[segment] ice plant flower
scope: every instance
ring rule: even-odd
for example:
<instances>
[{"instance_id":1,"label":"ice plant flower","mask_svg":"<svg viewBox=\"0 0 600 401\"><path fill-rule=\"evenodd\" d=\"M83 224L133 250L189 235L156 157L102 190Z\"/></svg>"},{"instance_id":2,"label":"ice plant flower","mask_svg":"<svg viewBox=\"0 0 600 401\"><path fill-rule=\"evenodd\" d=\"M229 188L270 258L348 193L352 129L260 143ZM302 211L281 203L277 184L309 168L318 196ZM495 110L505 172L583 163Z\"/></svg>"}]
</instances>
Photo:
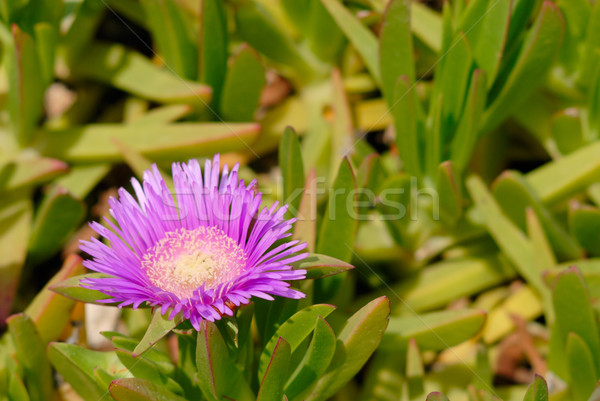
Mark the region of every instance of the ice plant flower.
<instances>
[{"instance_id":1,"label":"ice plant flower","mask_svg":"<svg viewBox=\"0 0 600 401\"><path fill-rule=\"evenodd\" d=\"M272 300L274 295L291 298L303 298L304 294L290 287L289 281L305 278L306 270L294 270L290 264L306 257L308 253L301 253L307 244L296 241L278 241L289 236L294 219L285 220L286 205L278 208L278 204L261 208L261 193L256 191L256 180L247 185L238 176L238 164L229 172L226 165L220 173L219 154L211 161L207 160L203 175L198 161L192 160L187 163L174 163L172 167L175 197L171 193L156 166L146 171L141 184L135 179L131 181L137 200L123 188L119 189L119 199L111 198L109 202L110 212L117 225L106 218L106 227L94 221L89 226L107 240L106 244L95 238L82 242L80 248L92 257L83 263L88 269L109 275L105 278L88 278L81 282L86 287L99 291L111 297L98 302L115 303L136 308L144 303L158 307L163 315L169 311L169 319L180 313L198 330L201 320L218 320L224 315L232 315L235 307L249 302L252 296Z\"/></svg>"}]
</instances>

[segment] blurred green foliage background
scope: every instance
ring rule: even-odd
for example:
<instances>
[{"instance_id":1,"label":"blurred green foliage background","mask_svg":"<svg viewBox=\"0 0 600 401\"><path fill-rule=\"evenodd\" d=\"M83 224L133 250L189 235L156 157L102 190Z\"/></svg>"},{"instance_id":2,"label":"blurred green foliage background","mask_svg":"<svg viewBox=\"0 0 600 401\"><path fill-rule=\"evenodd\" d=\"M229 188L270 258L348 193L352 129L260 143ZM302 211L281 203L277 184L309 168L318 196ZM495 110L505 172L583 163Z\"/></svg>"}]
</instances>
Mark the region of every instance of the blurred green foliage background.
<instances>
[{"instance_id":1,"label":"blurred green foliage background","mask_svg":"<svg viewBox=\"0 0 600 401\"><path fill-rule=\"evenodd\" d=\"M77 240L91 235L84 222L108 215L106 198L154 163L167 171L171 162L220 154L229 165L240 161L242 178L257 178L268 204L279 200L293 205L290 215L299 217L293 236L307 242L310 251L354 264L354 271L300 284L309 295L305 305L290 305L281 300L246 319L259 328L249 355L236 354L237 367L253 372L262 349L288 318L313 303L337 304L339 316L313 325L306 336L347 318L383 293L392 303L386 332L381 323L387 316L379 300L364 333L381 332L374 347L349 365L324 362L322 374L310 383L313 399L362 400L418 400L437 390L454 400L547 399L545 376L552 400L599 400L593 391L600 376L600 342L597 301L600 287L600 3L589 0L456 0L452 1L364 0L5 0L0 2L0 323L19 311L4 324L0 355L0 399L21 400L74 399L67 389L95 386L105 395L118 361L128 368L123 355L86 349L83 305L48 290L48 286L85 272L77 253ZM121 325L136 344L150 323L149 312L124 311ZM116 399L159 399L123 391L110 394ZM134 351L126 340L113 340L114 347ZM64 339L82 346L74 350L64 343L45 344ZM132 370L134 379L158 382ZM304 396L287 388L289 400ZM442 394L431 394L429 400L443 400ZM108 376L92 372L101 365Z\"/></svg>"}]
</instances>

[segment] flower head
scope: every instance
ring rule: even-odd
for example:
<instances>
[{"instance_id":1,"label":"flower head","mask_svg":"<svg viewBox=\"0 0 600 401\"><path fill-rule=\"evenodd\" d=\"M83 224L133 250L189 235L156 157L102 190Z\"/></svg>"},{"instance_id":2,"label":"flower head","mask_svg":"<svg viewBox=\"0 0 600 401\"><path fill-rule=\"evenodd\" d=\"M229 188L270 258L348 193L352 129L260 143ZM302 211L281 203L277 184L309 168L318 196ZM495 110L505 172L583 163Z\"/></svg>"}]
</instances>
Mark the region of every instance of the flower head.
<instances>
[{"instance_id":1,"label":"flower head","mask_svg":"<svg viewBox=\"0 0 600 401\"><path fill-rule=\"evenodd\" d=\"M111 276L106 278L88 278L81 283L111 297L98 302L118 303L120 307L131 305L136 308L143 303L160 307L163 315L170 309L169 319L180 313L198 330L201 320L218 320L224 315L232 315L234 307L248 303L252 296L272 300L272 295L300 299L305 295L291 288L288 281L306 278L306 270L294 270L289 264L307 257L307 253L299 253L307 245L298 241L278 242L289 235L294 219L286 220L284 216L288 206L278 208L278 204L261 208L261 193L256 191L256 181L247 185L237 176L238 164L229 172L226 165L220 175L219 158L217 154L211 162L207 160L203 175L198 161L192 160L187 163L174 163L172 167L175 197L171 193L156 166L144 173L143 184L132 178L132 183L137 200L122 187L119 191L119 199L111 198L109 202L111 214L117 225L106 219L106 227L96 222L89 225L106 240L106 244L94 238L90 241L82 241L80 248L93 257L83 263L88 269Z\"/></svg>"}]
</instances>

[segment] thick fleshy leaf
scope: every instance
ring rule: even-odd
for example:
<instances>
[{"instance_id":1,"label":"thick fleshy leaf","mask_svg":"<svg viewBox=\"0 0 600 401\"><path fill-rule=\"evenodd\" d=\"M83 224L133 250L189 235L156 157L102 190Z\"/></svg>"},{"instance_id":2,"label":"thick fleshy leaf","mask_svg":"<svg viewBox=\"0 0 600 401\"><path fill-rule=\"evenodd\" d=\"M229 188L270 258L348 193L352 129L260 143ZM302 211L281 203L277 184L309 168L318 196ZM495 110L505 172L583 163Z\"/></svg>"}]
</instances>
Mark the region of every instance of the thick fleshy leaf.
<instances>
[{"instance_id":1,"label":"thick fleshy leaf","mask_svg":"<svg viewBox=\"0 0 600 401\"><path fill-rule=\"evenodd\" d=\"M475 70L472 75L468 93L465 104L462 116L458 124L451 146L451 159L455 164L458 171L461 172L467 167L473 154L473 150L476 144L479 134L479 129L481 122L486 100L486 78L485 73L481 70Z\"/></svg>"},{"instance_id":2,"label":"thick fleshy leaf","mask_svg":"<svg viewBox=\"0 0 600 401\"><path fill-rule=\"evenodd\" d=\"M424 368L422 359L417 342L413 339L411 339L408 344L406 360L406 381L409 399L421 399L424 394Z\"/></svg>"},{"instance_id":3,"label":"thick fleshy leaf","mask_svg":"<svg viewBox=\"0 0 600 401\"><path fill-rule=\"evenodd\" d=\"M0 190L15 190L23 187L36 185L42 183L67 172L68 168L67 164L59 160L41 157L31 157L27 155L18 158L17 160L7 163L2 172L2 178L0 181Z\"/></svg>"},{"instance_id":4,"label":"thick fleshy leaf","mask_svg":"<svg viewBox=\"0 0 600 401\"><path fill-rule=\"evenodd\" d=\"M413 2L405 0L393 0L388 3L383 19L383 22L380 34L379 51L382 85L384 93L390 107L393 107L395 100L395 93L396 83L401 76L406 76L409 85L413 84L415 80L415 76L411 27L410 23L411 19L410 13Z\"/></svg>"},{"instance_id":5,"label":"thick fleshy leaf","mask_svg":"<svg viewBox=\"0 0 600 401\"><path fill-rule=\"evenodd\" d=\"M339 27L361 56L366 66L377 83L381 82L381 76L379 66L379 56L377 53L379 48L376 36L355 17L348 9L344 7L342 3L336 0L321 0Z\"/></svg>"},{"instance_id":6,"label":"thick fleshy leaf","mask_svg":"<svg viewBox=\"0 0 600 401\"><path fill-rule=\"evenodd\" d=\"M561 43L564 32L564 22L558 7L549 1L545 1L536 21L527 36L516 63L501 90L485 113L485 120L482 131L487 132L494 128L520 105L536 88L544 77L559 49L556 43Z\"/></svg>"},{"instance_id":7,"label":"thick fleshy leaf","mask_svg":"<svg viewBox=\"0 0 600 401\"><path fill-rule=\"evenodd\" d=\"M558 150L564 155L568 154L578 149L584 145L585 141L581 118L577 109L573 108L559 112L553 116L551 122L551 133Z\"/></svg>"},{"instance_id":8,"label":"thick fleshy leaf","mask_svg":"<svg viewBox=\"0 0 600 401\"><path fill-rule=\"evenodd\" d=\"M44 343L56 340L64 330L67 325L70 321L71 312L75 305L75 301L62 296L52 291L51 287L74 276L84 273L86 269L82 266L82 259L76 255L70 255L65 261L59 272L54 276L38 294L26 309L25 312L35 323L41 338Z\"/></svg>"},{"instance_id":9,"label":"thick fleshy leaf","mask_svg":"<svg viewBox=\"0 0 600 401\"><path fill-rule=\"evenodd\" d=\"M539 376L540 375L536 375L533 381L529 387L522 401L548 401L548 387L546 382L543 377Z\"/></svg>"},{"instance_id":10,"label":"thick fleshy leaf","mask_svg":"<svg viewBox=\"0 0 600 401\"><path fill-rule=\"evenodd\" d=\"M417 122L418 120L416 100L416 95L407 76L401 76L396 82L395 87L393 107L391 111L394 118L395 138L395 144L402 160L403 168L405 173L419 177L421 175L422 167L420 155L419 138Z\"/></svg>"},{"instance_id":11,"label":"thick fleshy leaf","mask_svg":"<svg viewBox=\"0 0 600 401\"><path fill-rule=\"evenodd\" d=\"M106 175L110 171L111 165L109 164L99 163L97 164L89 164L72 167L67 174L54 181L58 185L68 190L71 194L80 199L84 199L92 190Z\"/></svg>"},{"instance_id":12,"label":"thick fleshy leaf","mask_svg":"<svg viewBox=\"0 0 600 401\"><path fill-rule=\"evenodd\" d=\"M497 256L493 256L484 258L480 257L470 256L445 260L431 265L421 271L418 275L410 276L402 282L391 287L405 302L399 303L395 307L406 310L413 310L417 312L440 308L456 299L463 297L470 297L486 289L500 284L515 277L516 273L508 263L503 263ZM395 297L391 291L388 295L394 302ZM458 270L462 274L455 274Z\"/></svg>"},{"instance_id":13,"label":"thick fleshy leaf","mask_svg":"<svg viewBox=\"0 0 600 401\"><path fill-rule=\"evenodd\" d=\"M442 136L439 140L442 147L450 143L450 134L453 128L458 122L462 112L465 99L469 94L467 90L471 77L473 65L473 60L472 49L464 34L460 33L454 42L451 51L448 52L448 56L441 61L441 68L439 77L436 81L436 86L440 92L435 92L431 99L433 102L437 102L440 95L443 101L441 108L440 134ZM441 160L434 160L436 167L444 158ZM432 107L432 111L436 109L436 107ZM440 108L438 103L437 108Z\"/></svg>"},{"instance_id":14,"label":"thick fleshy leaf","mask_svg":"<svg viewBox=\"0 0 600 401\"><path fill-rule=\"evenodd\" d=\"M214 323L204 320L201 324L201 329L198 333L198 341L196 351L197 382L205 397L214 400L220 400L226 397L241 401L248 401L255 400L255 397L247 382L238 368L229 356L229 351L223 337Z\"/></svg>"},{"instance_id":15,"label":"thick fleshy leaf","mask_svg":"<svg viewBox=\"0 0 600 401\"><path fill-rule=\"evenodd\" d=\"M485 72L488 79L488 86L491 86L499 69L505 46L511 18L511 13L513 6L513 0L498 0L500 1L490 3L481 23L482 25L477 42L477 46L473 49L474 57L477 66Z\"/></svg>"},{"instance_id":16,"label":"thick fleshy leaf","mask_svg":"<svg viewBox=\"0 0 600 401\"><path fill-rule=\"evenodd\" d=\"M298 49L293 41L285 34L272 16L265 7L257 2L239 2L234 13L236 23L236 27L241 38L267 57L278 63L293 67L299 74L298 78L306 79L310 73L311 69Z\"/></svg>"},{"instance_id":17,"label":"thick fleshy leaf","mask_svg":"<svg viewBox=\"0 0 600 401\"><path fill-rule=\"evenodd\" d=\"M22 267L25 262L26 254L26 246L29 235L32 216L32 208L31 201L24 193L23 196L17 196L13 200L9 196L3 197L3 203L0 207L0 255L2 255L0 262L0 321L3 321L11 311L13 298L16 293Z\"/></svg>"},{"instance_id":18,"label":"thick fleshy leaf","mask_svg":"<svg viewBox=\"0 0 600 401\"><path fill-rule=\"evenodd\" d=\"M278 154L282 177L283 195L283 202L290 205L292 209L291 212L293 215L297 216L298 220L305 220L295 212L298 211L305 184L304 167L299 139L293 128L289 127L284 131L280 145Z\"/></svg>"},{"instance_id":19,"label":"thick fleshy leaf","mask_svg":"<svg viewBox=\"0 0 600 401\"><path fill-rule=\"evenodd\" d=\"M414 338L422 350L441 350L461 343L473 337L480 332L486 320L485 311L464 309L435 312L416 316L400 317L391 317L388 328L383 337L380 348L384 350L406 348L410 338Z\"/></svg>"},{"instance_id":20,"label":"thick fleshy leaf","mask_svg":"<svg viewBox=\"0 0 600 401\"><path fill-rule=\"evenodd\" d=\"M159 309L155 309L153 316L149 326L141 341L136 347L133 352L134 357L141 355L154 345L157 342L165 336L182 321L182 317L179 315L174 316L171 320L170 315L170 311L168 311L163 315Z\"/></svg>"},{"instance_id":21,"label":"thick fleshy leaf","mask_svg":"<svg viewBox=\"0 0 600 401\"><path fill-rule=\"evenodd\" d=\"M131 147L124 144L115 137L113 141L119 150L124 160L132 170L140 181L143 181L144 172L152 168L152 161L142 155ZM163 178L168 188L174 188L173 179L167 174L163 174Z\"/></svg>"},{"instance_id":22,"label":"thick fleshy leaf","mask_svg":"<svg viewBox=\"0 0 600 401\"><path fill-rule=\"evenodd\" d=\"M513 171L505 171L494 183L494 196L502 208L504 212L521 230L525 230L526 224L526 209L531 208L539 218L558 257L563 260L573 259L577 259L581 256L581 252L575 241L571 238L563 227L559 224L551 213L542 205L541 201L526 180L519 172Z\"/></svg>"},{"instance_id":23,"label":"thick fleshy leaf","mask_svg":"<svg viewBox=\"0 0 600 401\"><path fill-rule=\"evenodd\" d=\"M8 329L16 350L16 357L23 369L30 398L33 401L44 401L52 398L53 392L53 380L51 367L46 357L45 344L40 337L34 323L29 316L22 314L16 314L7 319Z\"/></svg>"},{"instance_id":24,"label":"thick fleshy leaf","mask_svg":"<svg viewBox=\"0 0 600 401\"><path fill-rule=\"evenodd\" d=\"M291 375L285 387L285 393L291 401L304 390L311 385L324 374L334 355L336 347L336 336L332 329L323 317L318 316L313 335L309 348L307 352L295 371Z\"/></svg>"},{"instance_id":25,"label":"thick fleshy leaf","mask_svg":"<svg viewBox=\"0 0 600 401\"><path fill-rule=\"evenodd\" d=\"M193 109L190 105L184 104L172 104L154 108L128 121L129 124L134 124L137 126L147 126L157 124L166 124L174 122L189 114Z\"/></svg>"},{"instance_id":26,"label":"thick fleshy leaf","mask_svg":"<svg viewBox=\"0 0 600 401\"><path fill-rule=\"evenodd\" d=\"M107 389L100 385L94 374L94 369L98 367L111 374L116 375L122 375L126 374L127 370L120 362L114 352L102 352L89 350L75 345L64 343L51 343L48 348L47 354L50 361L59 374L68 379L70 386L86 401L97 401L106 395Z\"/></svg>"},{"instance_id":27,"label":"thick fleshy leaf","mask_svg":"<svg viewBox=\"0 0 600 401\"><path fill-rule=\"evenodd\" d=\"M142 0L141 4L144 11L146 24L152 35L153 42L165 65L177 75L186 79L195 79L197 75L197 48L195 44L196 34L194 27L195 22L192 17L180 3L171 1Z\"/></svg>"},{"instance_id":28,"label":"thick fleshy leaf","mask_svg":"<svg viewBox=\"0 0 600 401\"><path fill-rule=\"evenodd\" d=\"M585 283L578 269L574 267L565 270L557 277L553 292L553 303L555 311L555 321L551 336L548 365L551 370L565 380L569 378L567 350L567 344L569 333L574 332L584 341L591 353L593 360L593 365L597 372L600 371L600 338L595 313L592 308Z\"/></svg>"},{"instance_id":29,"label":"thick fleshy leaf","mask_svg":"<svg viewBox=\"0 0 600 401\"><path fill-rule=\"evenodd\" d=\"M443 394L439 392L432 392L427 396L426 401L449 401L447 397Z\"/></svg>"},{"instance_id":30,"label":"thick fleshy leaf","mask_svg":"<svg viewBox=\"0 0 600 401\"><path fill-rule=\"evenodd\" d=\"M8 380L9 382L7 390L7 395L9 400L22 401L29 401L30 397L26 387L19 375L15 373L11 374L13 375L8 374Z\"/></svg>"},{"instance_id":31,"label":"thick fleshy leaf","mask_svg":"<svg viewBox=\"0 0 600 401\"><path fill-rule=\"evenodd\" d=\"M88 273L71 277L70 277L63 281L61 281L49 287L49 289L57 293L74 300L86 303L97 303L96 301L110 298L110 297L98 291L87 288L81 286L81 280L88 278L105 278L110 276L102 273ZM104 302L102 305L106 305Z\"/></svg>"},{"instance_id":32,"label":"thick fleshy leaf","mask_svg":"<svg viewBox=\"0 0 600 401\"><path fill-rule=\"evenodd\" d=\"M291 0L297 3L305 3L309 5L308 9L309 13L305 22L307 28L300 30L308 40L309 46L313 53L323 61L331 63L336 61L339 57L343 50L346 40L345 36L323 4L320 0L310 0L307 2L303 0ZM327 37L327 41L322 39Z\"/></svg>"},{"instance_id":33,"label":"thick fleshy leaf","mask_svg":"<svg viewBox=\"0 0 600 401\"><path fill-rule=\"evenodd\" d=\"M572 332L568 335L566 347L566 354L570 379L570 387L571 391L574 396L574 401L586 401L595 388L598 377L594 363L594 359L592 356L589 348L582 338L575 333Z\"/></svg>"},{"instance_id":34,"label":"thick fleshy leaf","mask_svg":"<svg viewBox=\"0 0 600 401\"><path fill-rule=\"evenodd\" d=\"M479 177L473 176L467 180L467 186L475 204L482 215L485 225L497 244L515 266L521 275L533 286L543 299L549 299L550 295L550 291L544 283L541 277L541 273L535 268L534 257L530 241L523 233L503 212L483 182Z\"/></svg>"},{"instance_id":35,"label":"thick fleshy leaf","mask_svg":"<svg viewBox=\"0 0 600 401\"><path fill-rule=\"evenodd\" d=\"M347 158L340 165L337 176L333 185L333 190L330 197L320 230L319 240L317 246L317 252L321 254L325 254L339 259L343 261L350 261L352 254L352 247L354 243L358 221L356 217L356 205L351 196L356 196L356 179L351 164Z\"/></svg>"},{"instance_id":36,"label":"thick fleshy leaf","mask_svg":"<svg viewBox=\"0 0 600 401\"><path fill-rule=\"evenodd\" d=\"M278 401L282 400L284 393L284 387L289 369L291 353L291 349L289 343L284 339L280 337L277 342L274 349L268 365L262 378L257 398L257 401Z\"/></svg>"},{"instance_id":37,"label":"thick fleshy leaf","mask_svg":"<svg viewBox=\"0 0 600 401\"><path fill-rule=\"evenodd\" d=\"M190 81L186 81L169 71L158 68L149 60L137 52L129 50L119 44L103 44L98 43L88 46L77 62L70 65L73 76L89 78L105 83L132 94L146 99L162 103L187 103L199 109L204 108L210 99L211 93L210 87Z\"/></svg>"},{"instance_id":38,"label":"thick fleshy leaf","mask_svg":"<svg viewBox=\"0 0 600 401\"><path fill-rule=\"evenodd\" d=\"M28 145L32 138L43 108L43 98L46 87L41 69L40 58L35 40L31 35L20 28L17 24L12 24L12 40L3 40L3 52L8 78L11 83L8 95L8 109L17 141L23 145Z\"/></svg>"},{"instance_id":39,"label":"thick fleshy leaf","mask_svg":"<svg viewBox=\"0 0 600 401\"><path fill-rule=\"evenodd\" d=\"M320 227L316 252L334 257L347 262L351 260L358 224L356 198L356 179L349 160L345 159L340 165L337 176L334 182L325 213ZM344 278L343 274L321 279L315 283L316 299L320 301L328 301L336 295Z\"/></svg>"},{"instance_id":40,"label":"thick fleshy leaf","mask_svg":"<svg viewBox=\"0 0 600 401\"><path fill-rule=\"evenodd\" d=\"M222 116L226 121L243 122L247 122L254 121L256 112L258 108L261 94L266 83L265 70L257 53L251 48L247 46L242 46L238 53L231 59L227 71L220 103L220 111Z\"/></svg>"},{"instance_id":41,"label":"thick fleshy leaf","mask_svg":"<svg viewBox=\"0 0 600 401\"><path fill-rule=\"evenodd\" d=\"M317 217L317 202L318 198L316 173L314 169L307 176L306 181L299 204L297 216L297 220L294 226L294 231L293 238L307 243L307 252L314 252L316 245Z\"/></svg>"},{"instance_id":42,"label":"thick fleshy leaf","mask_svg":"<svg viewBox=\"0 0 600 401\"><path fill-rule=\"evenodd\" d=\"M411 8L411 27L413 34L425 44L434 52L439 54L442 47L442 19L439 14L426 5L419 2L410 2Z\"/></svg>"},{"instance_id":43,"label":"thick fleshy leaf","mask_svg":"<svg viewBox=\"0 0 600 401\"><path fill-rule=\"evenodd\" d=\"M77 228L85 214L86 208L85 204L80 200L74 197L63 188L59 186L52 187L44 198L36 214L28 246L28 256L34 261L41 261L51 256L59 250L69 235Z\"/></svg>"},{"instance_id":44,"label":"thick fleshy leaf","mask_svg":"<svg viewBox=\"0 0 600 401\"><path fill-rule=\"evenodd\" d=\"M164 375L169 377L173 377L175 373L175 367L173 362L167 354L155 348L151 348L141 357L153 363L156 369ZM117 350L125 350L131 354L140 341L136 339L124 336L123 334L115 332L102 332L101 334L111 342ZM137 360L137 356L134 360Z\"/></svg>"},{"instance_id":45,"label":"thick fleshy leaf","mask_svg":"<svg viewBox=\"0 0 600 401\"><path fill-rule=\"evenodd\" d=\"M345 272L354 268L354 266L352 265L337 259L326 255L316 254L310 254L308 257L297 262L292 263L293 269L303 269L307 270L306 279L315 279L329 276Z\"/></svg>"},{"instance_id":46,"label":"thick fleshy leaf","mask_svg":"<svg viewBox=\"0 0 600 401\"><path fill-rule=\"evenodd\" d=\"M110 395L117 401L185 401L185 398L178 396L156 383L146 380L138 378L123 378L114 380L109 386Z\"/></svg>"},{"instance_id":47,"label":"thick fleshy leaf","mask_svg":"<svg viewBox=\"0 0 600 401\"><path fill-rule=\"evenodd\" d=\"M115 350L116 354L120 361L132 373L134 377L146 380L165 388L167 390L179 395L183 395L183 390L180 385L170 378L164 375L159 369L158 365L144 356L133 357L131 352L120 350Z\"/></svg>"},{"instance_id":48,"label":"thick fleshy leaf","mask_svg":"<svg viewBox=\"0 0 600 401\"><path fill-rule=\"evenodd\" d=\"M462 190L461 183L458 181L459 177L451 161L441 163L438 169L437 180L437 186L439 195L440 209L440 217L451 224L455 223L460 217L462 214L463 207Z\"/></svg>"},{"instance_id":49,"label":"thick fleshy leaf","mask_svg":"<svg viewBox=\"0 0 600 401\"><path fill-rule=\"evenodd\" d=\"M116 161L122 158L121 154L113 140L114 136L123 144L154 160L171 161L178 161L196 157L207 157L218 152L224 153L229 151L244 150L251 146L257 138L260 126L256 124L177 123L163 126L150 126L143 129L134 126L111 124L97 124L44 133L44 139L41 145L45 153L71 161Z\"/></svg>"},{"instance_id":50,"label":"thick fleshy leaf","mask_svg":"<svg viewBox=\"0 0 600 401\"><path fill-rule=\"evenodd\" d=\"M341 74L337 68L332 71L332 106L333 115L331 145L331 159L330 166L337 166L346 157L350 155L353 151L353 146L355 141L354 136L354 129L351 112L349 107L348 100ZM331 178L335 177L330 172Z\"/></svg>"},{"instance_id":51,"label":"thick fleshy leaf","mask_svg":"<svg viewBox=\"0 0 600 401\"><path fill-rule=\"evenodd\" d=\"M596 234L597 232L598 224L600 224L600 210L593 207L572 202L569 217L571 232L580 245L592 256L600 256L600 237Z\"/></svg>"},{"instance_id":52,"label":"thick fleshy leaf","mask_svg":"<svg viewBox=\"0 0 600 401\"><path fill-rule=\"evenodd\" d=\"M335 306L324 304L316 304L303 309L297 312L279 327L275 333L268 342L260 356L258 371L259 381L265 373L274 349L280 338L285 339L289 345L293 353L297 348L313 331L317 322L317 316L326 317L335 310Z\"/></svg>"},{"instance_id":53,"label":"thick fleshy leaf","mask_svg":"<svg viewBox=\"0 0 600 401\"><path fill-rule=\"evenodd\" d=\"M381 297L370 302L348 319L338 336L335 354L331 363L324 376L313 386L307 389L299 398L307 400L326 400L338 391L358 372L378 346L388 323L390 308L389 300L385 297Z\"/></svg>"},{"instance_id":54,"label":"thick fleshy leaf","mask_svg":"<svg viewBox=\"0 0 600 401\"><path fill-rule=\"evenodd\" d=\"M225 4L219 0L202 0L201 4L202 8L201 13L200 32L199 45L201 53L199 59L199 74L200 81L205 83L211 87L213 91L213 105L219 105L224 80L227 69L228 47L228 42L227 19L225 11Z\"/></svg>"},{"instance_id":55,"label":"thick fleshy leaf","mask_svg":"<svg viewBox=\"0 0 600 401\"><path fill-rule=\"evenodd\" d=\"M597 384L595 389L588 400L589 401L600 401L600 383L598 384ZM525 400L528 401L530 400Z\"/></svg>"},{"instance_id":56,"label":"thick fleshy leaf","mask_svg":"<svg viewBox=\"0 0 600 401\"><path fill-rule=\"evenodd\" d=\"M588 186L600 179L600 158L597 157L600 152L600 143L593 143L555 161L546 164L527 174L526 177L530 185L544 203L549 204L553 204L570 197L579 192L584 190Z\"/></svg>"}]
</instances>

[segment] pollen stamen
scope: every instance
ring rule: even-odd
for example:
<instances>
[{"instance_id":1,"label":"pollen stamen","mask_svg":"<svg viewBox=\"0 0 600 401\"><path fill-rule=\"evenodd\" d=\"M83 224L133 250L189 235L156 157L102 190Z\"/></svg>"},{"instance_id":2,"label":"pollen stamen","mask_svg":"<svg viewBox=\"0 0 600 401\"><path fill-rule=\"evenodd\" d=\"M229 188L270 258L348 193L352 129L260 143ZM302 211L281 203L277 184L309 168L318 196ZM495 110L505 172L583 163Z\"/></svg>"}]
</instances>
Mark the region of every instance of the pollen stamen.
<instances>
[{"instance_id":1,"label":"pollen stamen","mask_svg":"<svg viewBox=\"0 0 600 401\"><path fill-rule=\"evenodd\" d=\"M237 277L246 265L246 256L244 250L232 239L217 227L199 227L193 230L182 228L168 233L150 249L145 254L142 261L142 266L153 285L176 295L181 299L190 298L195 290L204 284L204 288L208 290Z\"/></svg>"}]
</instances>

